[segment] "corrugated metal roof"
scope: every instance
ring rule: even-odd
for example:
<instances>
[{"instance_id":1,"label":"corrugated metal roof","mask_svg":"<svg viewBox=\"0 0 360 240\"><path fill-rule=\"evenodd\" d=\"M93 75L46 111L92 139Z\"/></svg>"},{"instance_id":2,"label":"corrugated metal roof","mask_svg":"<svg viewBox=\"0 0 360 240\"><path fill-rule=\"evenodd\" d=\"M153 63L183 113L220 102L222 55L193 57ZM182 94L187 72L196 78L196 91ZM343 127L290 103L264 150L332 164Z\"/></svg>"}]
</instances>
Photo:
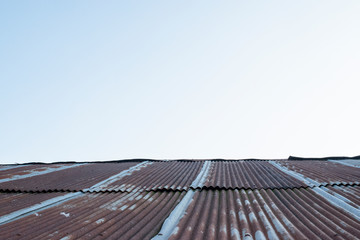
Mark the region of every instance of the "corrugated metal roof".
<instances>
[{"instance_id":1,"label":"corrugated metal roof","mask_svg":"<svg viewBox=\"0 0 360 240\"><path fill-rule=\"evenodd\" d=\"M246 239L247 236L250 239L334 239L338 238L353 239L360 237L359 222L346 212L330 204L320 196L315 193L310 189L299 189L279 190L229 190L197 191L194 196L193 200L186 212L186 213L179 223L177 228L170 237L170 239Z\"/></svg>"},{"instance_id":2,"label":"corrugated metal roof","mask_svg":"<svg viewBox=\"0 0 360 240\"><path fill-rule=\"evenodd\" d=\"M138 192L128 193L88 193L81 196L45 210L36 212L21 219L16 220L1 226L0 231L0 236L4 239L89 239L99 238L104 239L108 238L115 239L148 239L157 234L161 227L162 223L172 210L177 204L185 193L176 191L168 192L152 192L143 193Z\"/></svg>"},{"instance_id":3,"label":"corrugated metal roof","mask_svg":"<svg viewBox=\"0 0 360 240\"><path fill-rule=\"evenodd\" d=\"M221 161L212 163L212 169L204 185L207 187L231 189L239 189L243 188L247 189L270 188L290 188L303 186L307 186L306 184L279 170L267 162L265 161Z\"/></svg>"},{"instance_id":4,"label":"corrugated metal roof","mask_svg":"<svg viewBox=\"0 0 360 240\"><path fill-rule=\"evenodd\" d=\"M70 167L56 170L53 165L0 166L0 179L7 179L0 183L0 237L6 239L153 239L339 239L360 239L360 185L357 181L360 177L360 169L342 164L325 161L225 161L221 160L207 161L191 161L133 161L106 163L68 164L57 164L60 168L66 166ZM49 191L70 191L76 193L50 193ZM38 190L47 193L25 193ZM26 176L16 180L16 176Z\"/></svg>"},{"instance_id":5,"label":"corrugated metal roof","mask_svg":"<svg viewBox=\"0 0 360 240\"><path fill-rule=\"evenodd\" d=\"M32 176L41 175L46 173L53 172L73 167L81 166L78 164L53 164L49 165L39 164L35 164L33 165L19 165L11 167L0 169L1 173L0 178L0 182L3 182L25 178Z\"/></svg>"},{"instance_id":6,"label":"corrugated metal roof","mask_svg":"<svg viewBox=\"0 0 360 240\"><path fill-rule=\"evenodd\" d=\"M120 172L138 164L138 162L124 162L124 163L80 164L78 166L62 170L39 175L37 175L26 178L4 182L0 182L0 189L9 190L33 192L38 191L38 192L45 191L79 191L89 187ZM0 170L0 176L2 176L2 172ZM20 173L16 173L17 176Z\"/></svg>"},{"instance_id":7,"label":"corrugated metal roof","mask_svg":"<svg viewBox=\"0 0 360 240\"><path fill-rule=\"evenodd\" d=\"M329 161L319 161L304 160L300 161L277 161L277 163L287 168L292 171L299 173L306 177L314 180L318 182L323 184L332 183L349 183L360 182L360 178L359 169L354 167L348 166L342 164ZM360 161L360 160L353 160L356 161Z\"/></svg>"},{"instance_id":8,"label":"corrugated metal roof","mask_svg":"<svg viewBox=\"0 0 360 240\"><path fill-rule=\"evenodd\" d=\"M170 189L175 190L184 190L188 189L193 181L197 176L203 165L203 161L170 161L168 162L155 162L147 167L135 172L132 174L123 178L118 181L114 182L107 187L106 190L113 191L125 191L129 192L135 190L133 189L139 190L140 189L149 191L150 190Z\"/></svg>"},{"instance_id":9,"label":"corrugated metal roof","mask_svg":"<svg viewBox=\"0 0 360 240\"><path fill-rule=\"evenodd\" d=\"M56 197L64 195L64 193L49 193L45 194L25 193L1 193L0 196L0 216L6 215L13 212L32 206L46 200Z\"/></svg>"},{"instance_id":10,"label":"corrugated metal roof","mask_svg":"<svg viewBox=\"0 0 360 240\"><path fill-rule=\"evenodd\" d=\"M334 239L338 238L353 239L360 237L360 222L347 212L331 204L310 189L302 189L274 190L197 190L194 195L193 200L180 220L170 239L239 239L247 237L263 239ZM185 192L172 191L168 192L159 192L152 191L148 192L86 194L82 196L44 210L35 212L30 215L1 226L0 233L4 239L62 239L86 239L101 238L124 239L149 239L159 232L162 224L184 196Z\"/></svg>"}]
</instances>

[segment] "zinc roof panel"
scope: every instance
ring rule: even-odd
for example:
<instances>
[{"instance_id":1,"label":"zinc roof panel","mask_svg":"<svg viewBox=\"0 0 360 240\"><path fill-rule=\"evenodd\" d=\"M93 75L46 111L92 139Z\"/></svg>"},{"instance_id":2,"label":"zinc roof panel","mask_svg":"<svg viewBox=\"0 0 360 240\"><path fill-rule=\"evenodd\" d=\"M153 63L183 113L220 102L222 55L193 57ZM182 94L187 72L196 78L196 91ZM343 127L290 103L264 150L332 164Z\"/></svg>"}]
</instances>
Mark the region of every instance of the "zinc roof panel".
<instances>
[{"instance_id":1,"label":"zinc roof panel","mask_svg":"<svg viewBox=\"0 0 360 240\"><path fill-rule=\"evenodd\" d=\"M34 191L40 192L45 191L79 191L85 188L87 188L109 177L138 164L137 162L125 162L121 163L108 163L80 164L75 167L49 173L38 175L16 180L4 182L0 182L0 190L9 190L33 192Z\"/></svg>"},{"instance_id":2,"label":"zinc roof panel","mask_svg":"<svg viewBox=\"0 0 360 240\"><path fill-rule=\"evenodd\" d=\"M147 167L135 172L128 176L126 176L118 181L115 182L108 186L108 190L119 191L125 191L129 192L135 190L159 190L163 189L168 190L184 190L189 189L191 184L197 176L201 169L203 162L199 161L171 161L167 162L155 162Z\"/></svg>"},{"instance_id":3,"label":"zinc roof panel","mask_svg":"<svg viewBox=\"0 0 360 240\"><path fill-rule=\"evenodd\" d=\"M6 215L19 210L22 209L26 208L39 203L46 200L59 196L66 194L64 193L49 193L45 194L25 193L0 193L0 216Z\"/></svg>"},{"instance_id":4,"label":"zinc roof panel","mask_svg":"<svg viewBox=\"0 0 360 240\"><path fill-rule=\"evenodd\" d=\"M273 166L266 161L221 161L217 162L212 162L212 169L204 185L205 187L239 189L243 188L247 189L274 188L291 188L303 186L307 186L306 184L284 173Z\"/></svg>"},{"instance_id":5,"label":"zinc roof panel","mask_svg":"<svg viewBox=\"0 0 360 240\"><path fill-rule=\"evenodd\" d=\"M337 182L340 183L347 183L360 182L360 169L355 167L348 166L338 163L327 161L305 160L300 161L277 161L277 163L284 167L288 168L289 170L294 171L301 174L306 177L314 180L320 183L324 184Z\"/></svg>"},{"instance_id":6,"label":"zinc roof panel","mask_svg":"<svg viewBox=\"0 0 360 240\"><path fill-rule=\"evenodd\" d=\"M156 234L159 230L163 221L181 199L185 193L177 192L169 192L165 193L157 192L153 192L143 193L136 192L132 193L87 193L80 197L68 201L58 205L28 216L3 225L0 227L0 235L5 239L80 239L92 239L96 238L107 239L149 239Z\"/></svg>"},{"instance_id":7,"label":"zinc roof panel","mask_svg":"<svg viewBox=\"0 0 360 240\"><path fill-rule=\"evenodd\" d=\"M270 239L332 239L336 238L355 239L360 238L360 222L354 218L347 212L330 204L322 197L314 192L310 189L298 189L276 190L223 190L197 191L192 202L187 210L185 216L179 221L178 230L169 239L255 239L259 238Z\"/></svg>"}]
</instances>

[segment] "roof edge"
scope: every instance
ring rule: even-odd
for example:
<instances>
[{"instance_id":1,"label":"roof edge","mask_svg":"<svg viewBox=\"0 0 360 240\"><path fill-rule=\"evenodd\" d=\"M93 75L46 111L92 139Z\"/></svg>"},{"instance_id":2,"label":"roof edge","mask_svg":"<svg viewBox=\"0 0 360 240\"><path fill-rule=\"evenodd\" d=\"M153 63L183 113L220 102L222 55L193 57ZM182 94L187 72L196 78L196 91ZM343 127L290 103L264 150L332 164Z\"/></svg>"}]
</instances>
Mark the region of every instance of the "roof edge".
<instances>
[{"instance_id":1,"label":"roof edge","mask_svg":"<svg viewBox=\"0 0 360 240\"><path fill-rule=\"evenodd\" d=\"M345 156L338 156L320 157L303 157L291 156L291 154L288 158L288 160L325 160L323 161L330 160L343 160L356 159L360 159L360 155L351 157Z\"/></svg>"}]
</instances>

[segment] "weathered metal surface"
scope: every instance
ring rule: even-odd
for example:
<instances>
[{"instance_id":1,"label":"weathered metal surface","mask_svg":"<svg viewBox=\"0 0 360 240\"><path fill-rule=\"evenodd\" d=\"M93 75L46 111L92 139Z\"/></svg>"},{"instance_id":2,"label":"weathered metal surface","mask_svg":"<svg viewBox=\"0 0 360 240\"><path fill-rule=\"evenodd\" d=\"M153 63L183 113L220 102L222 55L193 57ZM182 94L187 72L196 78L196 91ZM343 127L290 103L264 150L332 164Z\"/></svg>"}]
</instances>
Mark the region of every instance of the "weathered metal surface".
<instances>
[{"instance_id":1,"label":"weathered metal surface","mask_svg":"<svg viewBox=\"0 0 360 240\"><path fill-rule=\"evenodd\" d=\"M305 160L301 161L277 161L277 163L286 168L292 171L294 171L304 176L304 177L312 179L322 184L333 183L349 183L360 182L360 169L353 167L333 162L327 161L322 161Z\"/></svg>"},{"instance_id":2,"label":"weathered metal surface","mask_svg":"<svg viewBox=\"0 0 360 240\"><path fill-rule=\"evenodd\" d=\"M204 186L208 187L237 189L246 188L244 189L277 188L291 188L295 187L306 186L304 183L288 175L274 167L266 161L221 161L217 162L212 162L212 169L209 174L205 183Z\"/></svg>"},{"instance_id":3,"label":"weathered metal surface","mask_svg":"<svg viewBox=\"0 0 360 240\"><path fill-rule=\"evenodd\" d=\"M35 174L33 173L40 174L46 171L46 170L50 170L55 171L64 167L65 166L74 166L74 164L53 164L49 165L39 164L33 164L29 165L20 165L10 166L4 167L4 170L0 171L0 180L9 179L13 178L17 176L21 177L22 176L26 177L26 175Z\"/></svg>"},{"instance_id":4,"label":"weathered metal surface","mask_svg":"<svg viewBox=\"0 0 360 240\"><path fill-rule=\"evenodd\" d=\"M338 198L342 199L343 201L356 208L359 208L360 204L360 187L358 186L327 186L329 187L325 187L330 190L330 194L333 195Z\"/></svg>"},{"instance_id":5,"label":"weathered metal surface","mask_svg":"<svg viewBox=\"0 0 360 240\"><path fill-rule=\"evenodd\" d=\"M46 200L66 194L64 193L44 193L40 194L30 193L0 193L0 216L2 216L31 206L39 203Z\"/></svg>"},{"instance_id":6,"label":"weathered metal surface","mask_svg":"<svg viewBox=\"0 0 360 240\"><path fill-rule=\"evenodd\" d=\"M0 228L0 236L4 239L148 239L157 234L164 220L178 203L185 194L185 192L154 192L142 193L138 192L128 193L97 193L93 194L89 193L56 206L47 209L3 225Z\"/></svg>"},{"instance_id":7,"label":"weathered metal surface","mask_svg":"<svg viewBox=\"0 0 360 240\"><path fill-rule=\"evenodd\" d=\"M345 159L347 160L343 159L345 160L329 160L329 161L345 165L349 166L354 167L360 168L360 160L358 159L354 160L356 159Z\"/></svg>"},{"instance_id":8,"label":"weathered metal surface","mask_svg":"<svg viewBox=\"0 0 360 240\"><path fill-rule=\"evenodd\" d=\"M184 215L178 223L170 239L314 239L360 239L360 222L347 212L331 204L325 199L311 190L312 189L304 189L272 190L197 190ZM150 191L150 192L114 193L103 193L87 194L58 205L3 225L0 228L0 236L5 239L149 239L156 236L165 220L179 203L186 193L177 191L163 192ZM359 192L359 187L343 187L342 192Z\"/></svg>"},{"instance_id":9,"label":"weathered metal surface","mask_svg":"<svg viewBox=\"0 0 360 240\"><path fill-rule=\"evenodd\" d=\"M57 201L59 196L63 197L64 193L0 193L0 216L29 209L28 214L18 215L0 226L0 235L2 239L149 239L156 236L156 239L197 239L360 239L360 187L355 184L348 186L360 178L359 169L327 161L275 161L270 163L266 161L208 161L130 162L88 164L54 172L1 183L0 190L39 191L66 190L77 191L87 189L97 193L69 193L75 195L63 201ZM308 188L306 183L302 179L312 179L320 183L329 183L344 182L346 186L339 184ZM4 169L1 173L20 175L22 171L32 172L36 165L17 167L17 173L5 172L13 169ZM32 208L42 202L50 202L47 208ZM163 228L167 230L173 228L169 235L158 235ZM102 192L111 190L124 192Z\"/></svg>"},{"instance_id":10,"label":"weathered metal surface","mask_svg":"<svg viewBox=\"0 0 360 240\"><path fill-rule=\"evenodd\" d=\"M21 165L11 164L9 165L0 165L0 171L3 171L11 169L19 168L28 166L30 165Z\"/></svg>"},{"instance_id":11,"label":"weathered metal surface","mask_svg":"<svg viewBox=\"0 0 360 240\"><path fill-rule=\"evenodd\" d=\"M124 162L122 163L98 163L81 165L76 167L40 175L17 180L0 183L0 189L3 190L32 191L78 191L90 187L99 182L133 166L140 162Z\"/></svg>"},{"instance_id":12,"label":"weathered metal surface","mask_svg":"<svg viewBox=\"0 0 360 240\"><path fill-rule=\"evenodd\" d=\"M169 239L289 239L356 239L360 238L360 222L354 218L347 212L330 204L323 198L309 189L292 189L282 190L227 190L197 191L192 202Z\"/></svg>"},{"instance_id":13,"label":"weathered metal surface","mask_svg":"<svg viewBox=\"0 0 360 240\"><path fill-rule=\"evenodd\" d=\"M125 177L120 180L115 182L108 186L108 191L128 191L128 192L141 189L144 190L159 190L161 189L184 190L188 189L193 181L197 176L201 169L204 162L198 161L170 161L168 162L156 162L130 175Z\"/></svg>"}]
</instances>

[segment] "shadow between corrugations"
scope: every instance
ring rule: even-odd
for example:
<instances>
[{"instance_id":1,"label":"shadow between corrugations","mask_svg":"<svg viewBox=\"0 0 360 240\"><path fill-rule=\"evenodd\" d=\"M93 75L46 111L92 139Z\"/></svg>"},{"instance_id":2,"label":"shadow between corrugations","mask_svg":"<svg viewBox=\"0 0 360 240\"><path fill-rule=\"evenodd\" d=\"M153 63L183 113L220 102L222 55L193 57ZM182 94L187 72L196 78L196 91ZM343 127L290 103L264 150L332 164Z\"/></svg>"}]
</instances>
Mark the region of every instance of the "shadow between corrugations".
<instances>
[{"instance_id":1,"label":"shadow between corrugations","mask_svg":"<svg viewBox=\"0 0 360 240\"><path fill-rule=\"evenodd\" d=\"M4 189L0 189L0 193L38 193L36 194L43 193L73 193L77 192L88 193L120 193L143 192L186 192L190 190L194 191L198 191L198 190L202 191L231 190L246 190L244 191L252 190L250 191L257 190L284 190L307 189L312 189L318 187L327 187L340 186L349 187L360 186L360 183L356 182L343 182L339 183L331 183L309 186L285 187L278 187L258 188L254 187L254 188L248 187L250 188L238 187L224 187L214 186L216 187L211 186L197 187L198 188L191 187L184 189L162 188L148 189L124 190L101 190L97 191L91 190L80 190L60 189L38 190L26 190Z\"/></svg>"}]
</instances>

